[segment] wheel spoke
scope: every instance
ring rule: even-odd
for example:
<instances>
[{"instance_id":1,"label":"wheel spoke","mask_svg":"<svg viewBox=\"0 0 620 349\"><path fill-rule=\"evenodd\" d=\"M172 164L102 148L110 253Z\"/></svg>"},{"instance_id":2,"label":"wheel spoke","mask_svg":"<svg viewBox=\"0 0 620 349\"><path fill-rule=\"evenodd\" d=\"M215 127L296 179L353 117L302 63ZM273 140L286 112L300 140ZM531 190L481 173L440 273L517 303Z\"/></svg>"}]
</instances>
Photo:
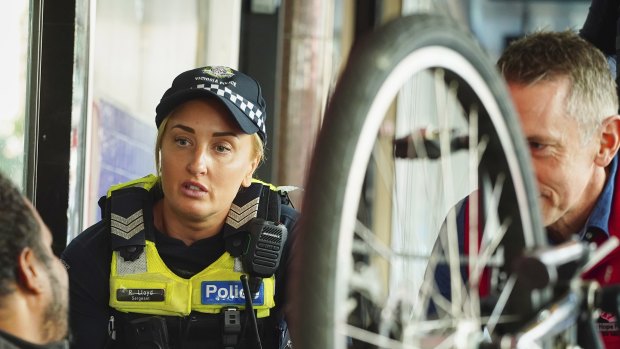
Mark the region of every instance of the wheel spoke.
<instances>
[{"instance_id":1,"label":"wheel spoke","mask_svg":"<svg viewBox=\"0 0 620 349\"><path fill-rule=\"evenodd\" d=\"M332 97L315 151L303 204L305 219L293 254L302 282L294 289L292 310L302 312L291 331L295 345L303 349L319 347L328 349L363 348L450 348L467 343L473 338L497 339L506 329L515 327L529 309L512 309L514 279L508 275L513 260L525 246L532 247L545 242L540 236L529 195L536 192L525 161L514 140L520 137L518 124L495 71L483 65L484 57L450 21L415 16L415 20L394 20L394 27L409 34L398 40L380 30L375 33L380 39L368 45L377 49L367 60L362 51L345 70ZM449 35L434 36L435 21L452 28ZM415 35L419 30L426 39L420 41ZM410 51L392 45L408 45ZM374 73L380 76L377 80L368 80ZM494 307L489 306L494 299L500 299Z\"/></svg>"}]
</instances>

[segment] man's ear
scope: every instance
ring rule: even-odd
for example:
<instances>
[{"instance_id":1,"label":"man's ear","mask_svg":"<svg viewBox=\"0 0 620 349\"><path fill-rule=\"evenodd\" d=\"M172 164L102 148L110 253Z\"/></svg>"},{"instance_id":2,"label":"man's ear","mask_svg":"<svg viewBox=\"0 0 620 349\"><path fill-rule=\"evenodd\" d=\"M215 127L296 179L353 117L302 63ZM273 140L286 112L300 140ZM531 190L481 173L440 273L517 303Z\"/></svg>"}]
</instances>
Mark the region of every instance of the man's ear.
<instances>
[{"instance_id":1,"label":"man's ear","mask_svg":"<svg viewBox=\"0 0 620 349\"><path fill-rule=\"evenodd\" d=\"M247 188L251 185L252 181L253 175L257 168L259 163L259 158L255 158L251 163L248 171L244 177L242 182L242 186Z\"/></svg>"},{"instance_id":2,"label":"man's ear","mask_svg":"<svg viewBox=\"0 0 620 349\"><path fill-rule=\"evenodd\" d=\"M44 273L42 269L41 263L31 248L25 247L18 256L17 271L17 275L19 282L19 287L25 291L23 292L34 293L43 293L43 287L42 278Z\"/></svg>"},{"instance_id":3,"label":"man's ear","mask_svg":"<svg viewBox=\"0 0 620 349\"><path fill-rule=\"evenodd\" d=\"M601 135L599 149L595 159L595 163L600 166L605 167L610 163L617 153L620 146L620 115L613 115L604 120L601 127Z\"/></svg>"}]
</instances>

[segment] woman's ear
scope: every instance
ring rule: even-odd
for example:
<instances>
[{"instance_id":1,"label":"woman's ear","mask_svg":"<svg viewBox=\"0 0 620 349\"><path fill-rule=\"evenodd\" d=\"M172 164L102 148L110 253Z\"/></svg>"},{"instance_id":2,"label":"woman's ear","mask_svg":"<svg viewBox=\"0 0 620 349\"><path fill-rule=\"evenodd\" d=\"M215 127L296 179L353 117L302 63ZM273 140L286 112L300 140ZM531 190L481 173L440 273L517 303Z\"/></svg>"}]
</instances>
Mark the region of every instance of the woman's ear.
<instances>
[{"instance_id":1,"label":"woman's ear","mask_svg":"<svg viewBox=\"0 0 620 349\"><path fill-rule=\"evenodd\" d=\"M249 169L244 177L242 182L242 186L247 188L251 185L252 181L253 175L257 168L259 163L259 158L255 158L251 161Z\"/></svg>"},{"instance_id":2,"label":"woman's ear","mask_svg":"<svg viewBox=\"0 0 620 349\"><path fill-rule=\"evenodd\" d=\"M620 115L613 115L604 120L601 127L601 133L599 149L595 159L596 164L602 167L606 167L616 155L620 146Z\"/></svg>"},{"instance_id":3,"label":"woman's ear","mask_svg":"<svg viewBox=\"0 0 620 349\"><path fill-rule=\"evenodd\" d=\"M36 256L32 248L26 247L21 252L18 257L17 270L17 277L19 281L19 287L25 291L23 292L34 293L42 293L44 288L42 281L44 271L42 268L41 262Z\"/></svg>"}]
</instances>

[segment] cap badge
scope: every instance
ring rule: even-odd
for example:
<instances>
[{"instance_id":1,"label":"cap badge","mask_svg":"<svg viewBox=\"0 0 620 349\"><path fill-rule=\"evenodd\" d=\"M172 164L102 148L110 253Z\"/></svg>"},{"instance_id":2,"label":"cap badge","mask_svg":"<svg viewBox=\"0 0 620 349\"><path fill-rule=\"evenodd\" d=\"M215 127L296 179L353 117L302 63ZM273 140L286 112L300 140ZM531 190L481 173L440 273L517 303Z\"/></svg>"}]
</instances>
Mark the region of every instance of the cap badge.
<instances>
[{"instance_id":1,"label":"cap badge","mask_svg":"<svg viewBox=\"0 0 620 349\"><path fill-rule=\"evenodd\" d=\"M205 67L203 70L204 73L213 77L220 79L225 78L229 78L235 75L234 74L234 73L231 68L230 68L223 66L215 66L211 67Z\"/></svg>"}]
</instances>

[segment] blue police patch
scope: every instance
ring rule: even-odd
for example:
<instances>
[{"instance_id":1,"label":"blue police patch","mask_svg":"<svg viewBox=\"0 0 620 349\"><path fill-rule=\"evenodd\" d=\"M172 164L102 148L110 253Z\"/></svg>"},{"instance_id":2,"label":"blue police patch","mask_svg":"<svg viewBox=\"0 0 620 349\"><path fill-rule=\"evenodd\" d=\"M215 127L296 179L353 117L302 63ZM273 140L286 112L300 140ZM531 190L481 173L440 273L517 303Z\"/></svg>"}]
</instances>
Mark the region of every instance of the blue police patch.
<instances>
[{"instance_id":1,"label":"blue police patch","mask_svg":"<svg viewBox=\"0 0 620 349\"><path fill-rule=\"evenodd\" d=\"M201 303L209 305L214 304L237 305L245 305L245 301L243 287L240 281L203 281L201 284ZM264 285L262 282L259 289L252 302L255 305L264 305Z\"/></svg>"}]
</instances>

